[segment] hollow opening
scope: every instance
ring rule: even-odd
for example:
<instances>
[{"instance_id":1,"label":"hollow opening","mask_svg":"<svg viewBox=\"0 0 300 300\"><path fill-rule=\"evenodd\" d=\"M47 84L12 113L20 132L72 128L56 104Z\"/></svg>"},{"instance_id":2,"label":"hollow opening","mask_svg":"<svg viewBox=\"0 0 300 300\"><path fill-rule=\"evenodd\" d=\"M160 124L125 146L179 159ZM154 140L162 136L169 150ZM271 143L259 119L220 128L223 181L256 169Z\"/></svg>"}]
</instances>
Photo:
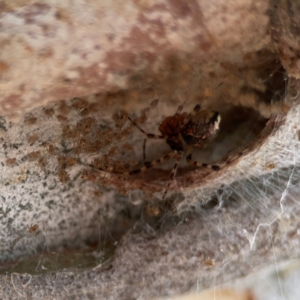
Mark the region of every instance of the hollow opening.
<instances>
[{"instance_id":1,"label":"hollow opening","mask_svg":"<svg viewBox=\"0 0 300 300\"><path fill-rule=\"evenodd\" d=\"M122 202L110 189L116 190L120 194L128 194L136 190L142 190L146 193L137 196L137 202L152 199L153 192L163 192L168 187L171 171L174 165L174 160L156 166L138 175L129 175L115 174L110 171L118 168L122 170L130 170L143 166L143 143L145 136L125 118L127 114L148 133L159 134L158 127L164 119L175 114L179 105L184 104L183 112L190 113L196 104L201 104L203 109L219 112L222 117L219 134L205 149L193 151L193 159L203 163L214 164L221 162L227 167L226 160L232 152L242 153L247 148L255 149L256 143L261 142L261 133L268 125L268 121L271 117L284 111L283 100L286 88L286 74L277 56L269 50L265 50L245 56L243 63L235 64L226 62L216 63L213 67L187 61L188 67L180 68L185 64L176 62L176 68L165 69L165 76L152 75L145 81L135 82L130 89L103 95L95 95L84 98L68 100L53 104L36 112L40 123L32 123L35 117L35 111L30 118L25 116L24 123L25 133L31 133L26 138L30 152L27 156L11 146L9 155L10 161L6 161L7 168L14 164L21 166L26 160L32 162L33 171L25 176L31 176L37 168L41 168L48 177L52 171L59 180L59 186L63 186L61 193L69 187L79 186L82 194L85 182L92 183L88 190L88 201L94 199L95 203L104 202L92 223L98 223L101 216L110 216L111 207L115 206L112 214L119 215L126 210L128 198ZM178 185L169 186L170 191L200 186L208 171L203 168L195 168L188 165L184 156L176 175ZM143 203L139 203L139 213L131 217L126 213L118 219L111 218L111 223L105 223L112 233L116 223L121 224L116 241L140 218L140 212L143 208ZM146 148L146 160L159 159L171 150L163 139L147 141ZM100 171L93 163L97 158L100 164L108 166L108 170ZM155 216L158 210L154 204L148 211ZM40 148L39 152L30 148L38 143ZM48 178L49 194L52 188ZM102 197L106 194L112 193L111 197ZM67 199L67 208L72 199ZM8 175L7 183L12 184ZM87 248L87 257L91 249ZM51 135L58 132L59 136ZM73 205L79 204L74 200ZM136 208L129 207L128 211Z\"/></svg>"},{"instance_id":2,"label":"hollow opening","mask_svg":"<svg viewBox=\"0 0 300 300\"><path fill-rule=\"evenodd\" d=\"M138 90L137 102L123 101L127 107L127 113L144 130L149 133L159 134L158 128L163 120L175 114L178 106L183 103L183 112L189 113L197 103L207 110L218 111L221 115L220 131L215 139L204 149L193 149L193 159L206 164L216 164L220 163L226 166L226 161L232 162L230 155L235 152L235 156L240 153L240 159L247 148L255 149L258 138L265 128L269 119L277 114L285 113L287 109L283 103L287 82L287 76L276 54L267 49L258 52L246 55L243 62L235 65L227 62L218 63L212 72L195 74L201 67L195 63L190 75L180 74L180 67L176 66L177 73L171 79L155 85L155 78L149 79L155 87ZM112 174L110 183L118 187L122 186L123 191L138 188L146 191L152 189L157 190L161 189L160 182L165 182L169 180L171 171L174 165L174 158L147 170L138 175L131 175L127 176ZM120 165L122 170L130 170L143 167L143 141L145 137L136 126L123 122L123 129L131 126L130 133L125 137L127 145L132 148L127 152L121 143L113 145L123 149L115 156L110 156L111 164ZM146 148L146 161L158 160L171 150L164 140L147 139ZM196 168L187 164L185 156L180 162L176 176L177 180ZM185 86L181 88L179 84L183 75L187 76L190 82L189 89ZM155 95L159 95L158 102L154 108L150 104L156 99ZM197 172L207 172L202 167ZM178 91L174 86L178 79ZM128 98L127 92L124 92L124 99ZM168 87L169 83L173 88L173 92ZM154 188L154 184L158 184L158 188ZM106 184L110 185L106 178ZM207 69L204 65L203 70Z\"/></svg>"}]
</instances>

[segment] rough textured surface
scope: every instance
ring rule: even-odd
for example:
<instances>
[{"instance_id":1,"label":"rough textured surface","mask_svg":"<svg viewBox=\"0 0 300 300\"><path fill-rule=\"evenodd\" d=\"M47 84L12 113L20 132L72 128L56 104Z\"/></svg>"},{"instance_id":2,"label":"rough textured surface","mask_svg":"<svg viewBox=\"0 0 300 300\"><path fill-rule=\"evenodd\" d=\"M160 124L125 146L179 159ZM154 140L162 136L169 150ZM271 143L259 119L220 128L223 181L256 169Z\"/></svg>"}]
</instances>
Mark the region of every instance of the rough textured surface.
<instances>
[{"instance_id":1,"label":"rough textured surface","mask_svg":"<svg viewBox=\"0 0 300 300\"><path fill-rule=\"evenodd\" d=\"M279 261L298 256L299 242L299 120L300 111L299 82L287 76L298 77L297 65L290 44L299 37L296 31L291 30L298 14L296 2L282 1L195 1L187 4L183 1L123 2L111 4L90 1L59 5L51 0L42 2L32 1L3 2L0 7L1 82L0 87L2 114L0 125L1 159L0 256L2 272L0 293L3 299L33 298L114 299L143 299L173 295L214 286L242 276ZM163 119L175 113L179 104L184 104L184 111L190 112L195 104L222 113L221 133L208 148L194 156L199 161L218 164L223 168L218 172L192 168L182 161L175 181L170 186L165 200L162 195L168 185L173 162L151 170L139 176L125 176L97 170L103 164L122 170L129 170L143 164L142 153L143 136L126 118L127 113L148 132L155 133ZM164 141L147 141L147 160L157 159L169 151Z\"/></svg>"},{"instance_id":2,"label":"rough textured surface","mask_svg":"<svg viewBox=\"0 0 300 300\"><path fill-rule=\"evenodd\" d=\"M131 1L110 3L95 1L74 1L71 5L50 1L5 1L1 5L1 30L0 35L1 109L4 114L17 113L46 103L50 101L92 94L98 92L110 92L121 89L139 88L143 85L156 84L170 76L170 61L178 61L185 68L184 60L188 57L189 62L208 62L208 67L214 68L213 62L219 59L231 61L241 61L245 53L253 52L260 49L270 41L270 36L266 33L269 20L266 14L267 2L229 1L194 1L187 5L184 1Z\"/></svg>"}]
</instances>

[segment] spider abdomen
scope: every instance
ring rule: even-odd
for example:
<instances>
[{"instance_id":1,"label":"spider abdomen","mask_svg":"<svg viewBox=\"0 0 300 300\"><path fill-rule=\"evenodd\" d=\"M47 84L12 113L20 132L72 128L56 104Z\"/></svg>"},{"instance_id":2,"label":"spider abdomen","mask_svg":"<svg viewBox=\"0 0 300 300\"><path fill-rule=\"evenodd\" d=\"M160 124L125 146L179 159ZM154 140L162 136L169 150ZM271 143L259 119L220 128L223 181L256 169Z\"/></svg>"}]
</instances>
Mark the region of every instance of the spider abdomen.
<instances>
[{"instance_id":1,"label":"spider abdomen","mask_svg":"<svg viewBox=\"0 0 300 300\"><path fill-rule=\"evenodd\" d=\"M214 139L217 134L219 130L219 125L221 117L219 113L211 111L204 110L199 112L192 116L188 122L182 127L181 131L181 135L187 144L197 148L203 148L210 142Z\"/></svg>"}]
</instances>

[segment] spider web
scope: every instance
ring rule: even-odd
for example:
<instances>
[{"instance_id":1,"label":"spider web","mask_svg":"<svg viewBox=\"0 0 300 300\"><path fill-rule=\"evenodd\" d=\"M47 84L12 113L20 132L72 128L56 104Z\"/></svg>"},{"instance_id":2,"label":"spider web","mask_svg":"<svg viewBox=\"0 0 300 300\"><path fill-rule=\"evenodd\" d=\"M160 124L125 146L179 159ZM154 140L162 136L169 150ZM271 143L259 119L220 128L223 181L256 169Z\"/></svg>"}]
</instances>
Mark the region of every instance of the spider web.
<instances>
[{"instance_id":1,"label":"spider web","mask_svg":"<svg viewBox=\"0 0 300 300\"><path fill-rule=\"evenodd\" d=\"M151 175L143 174L140 179L145 181L145 190L130 189L131 179L121 177L118 188L111 183L112 175L106 172L97 172L87 180L82 178L82 172L99 153L93 148L98 135L111 142L98 146L101 154L109 154L109 159L115 164L125 161L129 165L142 162L142 147L144 136L133 128L127 132L129 124L121 118L111 118L117 109L113 106L101 111L93 107L93 112L86 115L84 111L95 99L84 102L74 99L36 109L28 114L17 124L10 123L6 118L1 119L2 146L4 150L2 154L1 192L1 231L5 239L1 240L2 285L9 290L2 298L25 297L30 293L36 297L50 297L54 285L56 297L79 297L88 298L96 294L106 299L120 299L157 297L178 294L188 290L200 291L208 287L215 287L267 265L274 265L276 280L274 286L276 297L284 298L286 282L280 277L281 260L296 257L299 245L298 236L299 154L298 123L300 112L297 97L289 100L292 106L285 118L277 115L272 133L260 146L246 154L234 164L224 168L219 175L196 189L179 188L168 197L167 201L157 201L161 193L156 194L152 202L144 201L148 184L152 184ZM145 130L155 133L162 118L174 114L180 101L174 98L172 107L160 98L158 105L149 110ZM147 145L147 160L155 159L167 150L167 144L150 141ZM196 155L197 159L217 160L225 154L217 151L209 157L207 153ZM190 172L183 160L178 178L186 179ZM128 184L130 190L128 195L120 193L120 186ZM126 142L134 147L128 152L122 145ZM49 289L40 289L46 282L53 282ZM116 145L121 149L113 155L109 152ZM148 96L148 107L158 96ZM195 103L185 104L185 110L190 111ZM161 168L170 171L172 161ZM143 281L151 283L151 289L145 288ZM225 139L220 139L213 147L217 148ZM161 189L165 187L167 181L162 177ZM253 137L254 131L249 133L249 141ZM81 140L90 136L84 145ZM76 158L76 163L65 158ZM152 173L160 174L160 169Z\"/></svg>"}]
</instances>

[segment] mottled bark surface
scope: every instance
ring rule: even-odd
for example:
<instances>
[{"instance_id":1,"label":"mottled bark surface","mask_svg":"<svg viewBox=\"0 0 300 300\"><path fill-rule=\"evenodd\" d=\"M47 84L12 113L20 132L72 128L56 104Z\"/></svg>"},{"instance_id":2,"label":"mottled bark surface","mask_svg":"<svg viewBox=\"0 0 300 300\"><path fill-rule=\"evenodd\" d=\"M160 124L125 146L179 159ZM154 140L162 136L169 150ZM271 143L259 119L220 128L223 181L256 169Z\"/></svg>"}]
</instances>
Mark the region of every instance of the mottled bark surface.
<instances>
[{"instance_id":1,"label":"mottled bark surface","mask_svg":"<svg viewBox=\"0 0 300 300\"><path fill-rule=\"evenodd\" d=\"M256 271L279 261L299 256L299 124L300 108L297 53L299 1L190 1L124 1L112 4L105 1L75 1L68 5L49 1L3 1L0 5L0 102L2 114L0 121L1 154L0 257L3 274L0 278L2 299L29 298L148 299L212 287ZM170 183L169 178L174 160L139 175L121 175L110 171L128 171L143 165L143 134L126 118L127 114L146 131L157 134L160 122L175 113L180 103L188 114L197 103L205 109L220 112L222 117L220 134L205 150L193 152L193 158L204 163L218 164L222 169L217 172L202 168L191 168L183 158L174 181ZM148 140L146 144L146 161L158 159L170 151L164 140ZM167 196L162 200L166 188Z\"/></svg>"},{"instance_id":2,"label":"mottled bark surface","mask_svg":"<svg viewBox=\"0 0 300 300\"><path fill-rule=\"evenodd\" d=\"M149 3L138 1L109 4L105 2L93 1L86 2L76 1L69 6L63 3L57 5L55 1L4 1L1 6L1 33L0 38L1 54L0 58L1 86L1 111L6 114L22 111L57 100L93 94L99 92L110 92L121 89L139 88L143 85L154 85L167 79L176 61L180 68L173 71L179 72L178 77L184 72L189 73L187 63L201 63L201 72L208 74L202 67L203 62L213 72L216 61L241 62L245 54L259 50L270 42L268 31L269 19L267 15L268 2L233 1L229 3L225 1L193 1L188 4L181 1L156 1Z\"/></svg>"}]
</instances>

